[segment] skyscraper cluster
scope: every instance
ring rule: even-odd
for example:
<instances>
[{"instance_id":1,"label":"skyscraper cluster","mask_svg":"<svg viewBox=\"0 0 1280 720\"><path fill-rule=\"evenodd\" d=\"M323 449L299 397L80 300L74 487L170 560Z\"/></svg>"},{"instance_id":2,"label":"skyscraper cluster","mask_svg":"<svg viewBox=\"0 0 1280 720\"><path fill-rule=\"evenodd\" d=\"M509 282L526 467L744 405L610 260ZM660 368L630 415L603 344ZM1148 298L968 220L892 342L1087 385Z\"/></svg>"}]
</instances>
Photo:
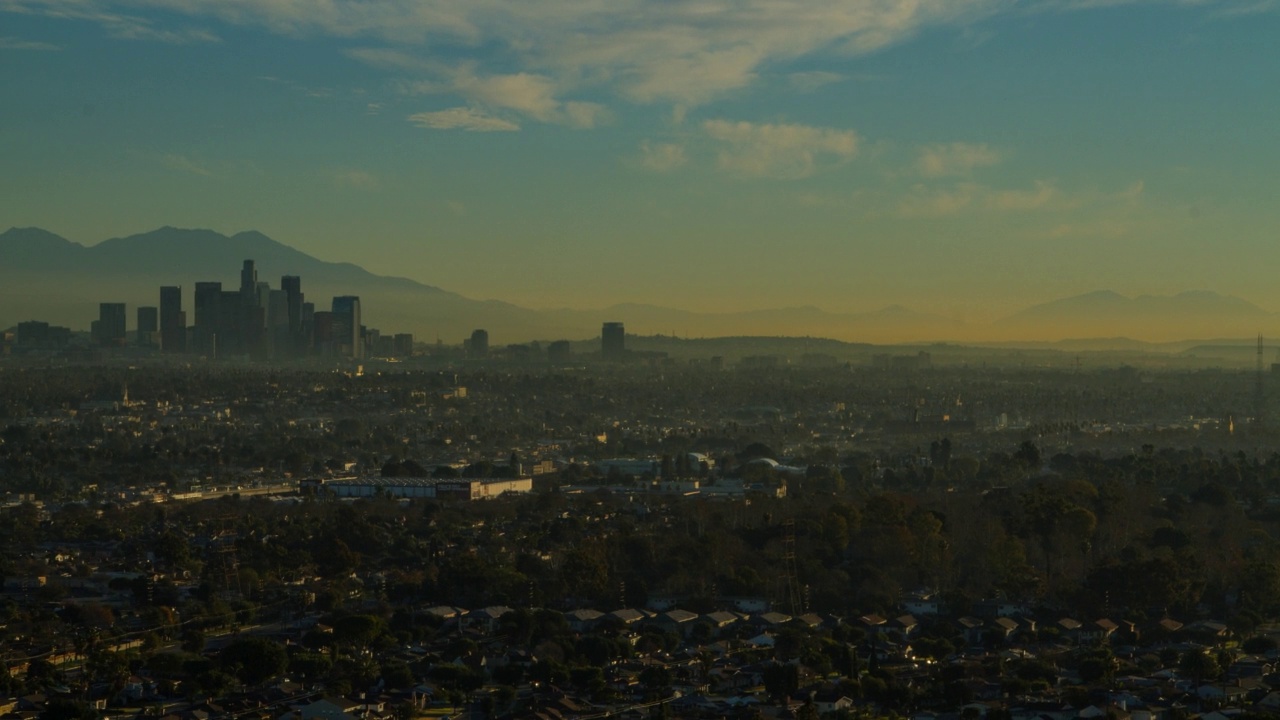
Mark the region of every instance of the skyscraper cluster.
<instances>
[{"instance_id":1,"label":"skyscraper cluster","mask_svg":"<svg viewBox=\"0 0 1280 720\"><path fill-rule=\"evenodd\" d=\"M282 276L279 290L259 279L254 260L244 260L238 289L225 289L219 281L195 282L193 301L193 324L188 325L187 313L183 309L183 295L181 286L160 287L160 306L137 308L136 345L159 348L165 354L191 353L211 357L248 357L256 359L287 359L314 356L360 359L370 355L385 357L412 355L413 341L410 334L381 337L380 332L363 327L359 296L334 296L329 311L317 311L313 302L305 302L300 276ZM126 329L126 308L124 303L100 303L99 318L92 323L91 337L95 345L111 347L129 345Z\"/></svg>"}]
</instances>

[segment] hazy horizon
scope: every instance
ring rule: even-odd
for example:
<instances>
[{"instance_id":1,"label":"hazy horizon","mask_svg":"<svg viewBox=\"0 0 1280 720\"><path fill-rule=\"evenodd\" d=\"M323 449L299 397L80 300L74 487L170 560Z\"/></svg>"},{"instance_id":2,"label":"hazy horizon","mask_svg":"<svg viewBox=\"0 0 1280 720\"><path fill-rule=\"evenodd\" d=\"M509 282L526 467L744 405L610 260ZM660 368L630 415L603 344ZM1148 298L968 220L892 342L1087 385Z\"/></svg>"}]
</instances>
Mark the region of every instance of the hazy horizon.
<instances>
[{"instance_id":1,"label":"hazy horizon","mask_svg":"<svg viewBox=\"0 0 1280 720\"><path fill-rule=\"evenodd\" d=\"M516 303L469 298L453 289L371 274L354 262L330 263L311 257L274 238L252 231L229 237L209 230L165 227L143 234L96 243L67 245L35 228L0 231L0 251L18 249L7 265L0 265L0 327L30 318L84 330L99 302L125 302L130 309L155 304L158 287L176 284L184 289L184 306L192 307L194 284L213 279L233 288L243 259L255 259L260 278L275 287L281 274L299 275L308 298L323 309L331 295L362 295L369 327L458 342L476 327L488 328L504 342L591 338L603 321L623 321L631 334L690 338L759 337L828 338L844 342L886 344L934 342L1034 344L1082 339L1097 347L1115 346L1117 340L1172 344L1252 341L1256 334L1273 335L1280 327L1280 315L1233 296L1195 289L1168 296L1126 296L1106 289L1026 307L993 323L957 322L900 305L849 313L833 313L810 305L716 313L669 305L619 303L587 309L530 310Z\"/></svg>"},{"instance_id":2,"label":"hazy horizon","mask_svg":"<svg viewBox=\"0 0 1280 720\"><path fill-rule=\"evenodd\" d=\"M533 6L504 0L456 5L435 0L388 0L376 3L225 3L206 0L9 0L0 4L0 71L11 110L0 116L0 226L39 226L86 245L167 225L233 232L255 229L315 257L529 308L586 310L633 302L714 314L811 306L836 314L865 313L896 305L968 325L985 325L1034 305L1103 289L1134 297L1205 289L1274 310L1272 267L1280 262L1273 170L1280 162L1274 130L1280 69L1272 47L1280 32L1280 4L1250 0L1003 3L998 0L869 0L827 5L774 1L689 0L592 5L563 0Z\"/></svg>"}]
</instances>

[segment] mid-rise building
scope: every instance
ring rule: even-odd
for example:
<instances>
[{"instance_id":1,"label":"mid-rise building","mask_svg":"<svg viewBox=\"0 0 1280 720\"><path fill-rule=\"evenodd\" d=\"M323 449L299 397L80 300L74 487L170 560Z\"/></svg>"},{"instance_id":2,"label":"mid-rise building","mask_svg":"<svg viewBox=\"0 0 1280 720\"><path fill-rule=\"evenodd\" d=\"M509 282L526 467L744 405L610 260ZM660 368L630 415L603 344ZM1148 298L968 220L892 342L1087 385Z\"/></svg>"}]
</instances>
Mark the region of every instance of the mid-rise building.
<instances>
[{"instance_id":1,"label":"mid-rise building","mask_svg":"<svg viewBox=\"0 0 1280 720\"><path fill-rule=\"evenodd\" d=\"M150 347L157 343L159 336L159 315L158 308L153 306L141 306L137 308L136 343L140 346Z\"/></svg>"},{"instance_id":2,"label":"mid-rise building","mask_svg":"<svg viewBox=\"0 0 1280 720\"><path fill-rule=\"evenodd\" d=\"M125 344L127 335L126 326L126 303L100 303L99 319L92 324L91 335L94 343L98 345L111 346L120 346Z\"/></svg>"},{"instance_id":3,"label":"mid-rise building","mask_svg":"<svg viewBox=\"0 0 1280 720\"><path fill-rule=\"evenodd\" d=\"M602 356L607 360L620 360L626 355L624 322L605 322L602 327L601 344Z\"/></svg>"},{"instance_id":4,"label":"mid-rise building","mask_svg":"<svg viewBox=\"0 0 1280 720\"><path fill-rule=\"evenodd\" d=\"M483 357L487 356L489 348L489 336L486 330L482 329L475 329L471 335L467 348L468 354L473 357Z\"/></svg>"},{"instance_id":5,"label":"mid-rise building","mask_svg":"<svg viewBox=\"0 0 1280 720\"><path fill-rule=\"evenodd\" d=\"M407 358L413 356L414 344L413 334L408 333L398 333L394 335L393 344L393 352L395 357L402 358Z\"/></svg>"}]
</instances>

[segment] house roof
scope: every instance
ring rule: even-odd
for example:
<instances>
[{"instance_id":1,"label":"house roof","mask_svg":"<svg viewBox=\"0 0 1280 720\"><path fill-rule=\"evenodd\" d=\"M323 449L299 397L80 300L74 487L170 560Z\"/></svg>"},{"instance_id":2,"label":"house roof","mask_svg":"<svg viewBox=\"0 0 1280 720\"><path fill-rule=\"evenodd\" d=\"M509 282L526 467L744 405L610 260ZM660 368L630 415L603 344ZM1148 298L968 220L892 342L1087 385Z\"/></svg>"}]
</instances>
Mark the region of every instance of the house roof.
<instances>
[{"instance_id":1,"label":"house roof","mask_svg":"<svg viewBox=\"0 0 1280 720\"><path fill-rule=\"evenodd\" d=\"M692 621L698 618L698 614L681 609L675 609L662 614L662 617L672 622L679 623L683 623Z\"/></svg>"},{"instance_id":2,"label":"house roof","mask_svg":"<svg viewBox=\"0 0 1280 720\"><path fill-rule=\"evenodd\" d=\"M598 619L604 615L599 611L587 608L569 611L564 613L565 619L581 622L585 622Z\"/></svg>"},{"instance_id":3,"label":"house roof","mask_svg":"<svg viewBox=\"0 0 1280 720\"><path fill-rule=\"evenodd\" d=\"M631 608L619 609L608 614L628 624L644 619L649 616L639 610Z\"/></svg>"},{"instance_id":4,"label":"house roof","mask_svg":"<svg viewBox=\"0 0 1280 720\"><path fill-rule=\"evenodd\" d=\"M716 611L705 615L706 618L717 625L725 625L733 623L740 619L738 615L734 613L726 611Z\"/></svg>"}]
</instances>

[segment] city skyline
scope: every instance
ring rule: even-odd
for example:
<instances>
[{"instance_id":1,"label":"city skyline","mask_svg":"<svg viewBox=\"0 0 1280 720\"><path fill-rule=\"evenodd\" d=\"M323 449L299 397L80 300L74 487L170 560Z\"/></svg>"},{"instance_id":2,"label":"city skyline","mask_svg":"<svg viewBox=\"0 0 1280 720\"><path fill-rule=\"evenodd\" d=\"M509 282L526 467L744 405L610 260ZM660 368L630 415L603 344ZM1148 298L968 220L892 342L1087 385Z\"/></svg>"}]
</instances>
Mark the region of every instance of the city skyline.
<instances>
[{"instance_id":1,"label":"city skyline","mask_svg":"<svg viewBox=\"0 0 1280 720\"><path fill-rule=\"evenodd\" d=\"M600 308L634 302L720 313L810 305L840 314L899 304L957 321L987 323L1030 305L1103 288L1132 296L1208 289L1270 307L1278 211L1270 175L1280 158L1273 134L1280 66L1268 49L1280 26L1274 2L1214 2L858 2L800 9L790 3L636 2L599 8L565 2L538 8L496 1L456 8L431 2L309 5L7 0L0 77L16 104L0 119L7 170L0 182L0 226L38 225L85 244L162 225L263 231L320 258L532 308Z\"/></svg>"},{"instance_id":2,"label":"city skyline","mask_svg":"<svg viewBox=\"0 0 1280 720\"><path fill-rule=\"evenodd\" d=\"M505 343L591 338L598 329L625 320L632 335L693 338L756 337L822 338L855 343L1028 343L1079 340L1111 348L1116 340L1183 345L1188 341L1233 341L1280 334L1280 314L1235 296L1200 290L1166 295L1127 296L1106 289L1024 307L992 323L962 323L897 304L855 313L831 313L809 305L730 313L716 313L645 304L617 304L591 310L538 311L503 302L485 301L402 278L375 275L355 264L324 262L259 233L249 232L228 237L206 230L166 228L85 247L35 227L0 232L0 317L0 328L34 318L89 331L87 311L97 305L122 303L141 312L155 310L158 339L165 339L160 324L169 329L166 347L198 351L199 339L182 332L191 316L182 310L183 287L193 289L194 325L200 325L200 307L216 305L210 298L226 296L234 306L250 295L259 297L265 324L295 333L305 318L300 276L306 276L313 295L343 302L354 292L369 315L361 314L361 326L392 327L450 344L471 336L469 346L483 350L489 339L474 332L480 327ZM222 281L208 281L208 268L241 266L238 290L224 290ZM281 289L272 289L261 277L281 277ZM160 287L160 305L155 305L154 287Z\"/></svg>"}]
</instances>

